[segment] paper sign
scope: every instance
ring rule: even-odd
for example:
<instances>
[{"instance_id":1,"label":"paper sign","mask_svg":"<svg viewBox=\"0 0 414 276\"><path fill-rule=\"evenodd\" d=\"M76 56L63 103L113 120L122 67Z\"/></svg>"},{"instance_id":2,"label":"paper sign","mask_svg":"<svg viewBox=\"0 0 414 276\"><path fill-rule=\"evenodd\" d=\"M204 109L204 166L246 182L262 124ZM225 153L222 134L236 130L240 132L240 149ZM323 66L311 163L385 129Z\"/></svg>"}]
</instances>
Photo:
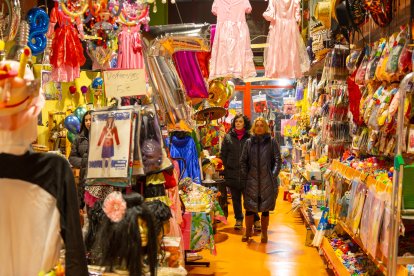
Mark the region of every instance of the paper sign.
<instances>
[{"instance_id":1,"label":"paper sign","mask_svg":"<svg viewBox=\"0 0 414 276\"><path fill-rule=\"evenodd\" d=\"M132 96L141 95L146 95L145 69L131 69L129 70L109 70L103 72L104 84L106 96L107 98L116 97Z\"/></svg>"}]
</instances>

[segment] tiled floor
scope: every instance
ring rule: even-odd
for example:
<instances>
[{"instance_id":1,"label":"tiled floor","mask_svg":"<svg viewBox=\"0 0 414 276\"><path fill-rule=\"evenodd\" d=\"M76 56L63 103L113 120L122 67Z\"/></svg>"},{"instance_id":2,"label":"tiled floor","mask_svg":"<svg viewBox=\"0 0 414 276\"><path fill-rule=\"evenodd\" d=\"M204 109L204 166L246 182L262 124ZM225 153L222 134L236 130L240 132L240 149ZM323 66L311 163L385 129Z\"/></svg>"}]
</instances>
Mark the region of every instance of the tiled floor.
<instances>
[{"instance_id":1,"label":"tiled floor","mask_svg":"<svg viewBox=\"0 0 414 276\"><path fill-rule=\"evenodd\" d=\"M241 242L242 231L235 231L233 228L235 222L231 204L229 207L229 220L227 225L220 225L216 234L217 250L217 256L210 255L209 251L205 250L200 254L204 256L204 260L209 260L211 263L209 268L192 266L188 267L189 275L214 275L218 276L249 275L267 276L268 275L286 275L290 276L297 275L323 276L328 275L323 261L319 255L317 249L305 246L306 229L298 212L294 213L290 212L291 204L282 200L283 193L279 193L276 209L270 216L269 235L269 242L266 244L260 244L260 234L254 236L252 241L249 244Z\"/></svg>"}]
</instances>

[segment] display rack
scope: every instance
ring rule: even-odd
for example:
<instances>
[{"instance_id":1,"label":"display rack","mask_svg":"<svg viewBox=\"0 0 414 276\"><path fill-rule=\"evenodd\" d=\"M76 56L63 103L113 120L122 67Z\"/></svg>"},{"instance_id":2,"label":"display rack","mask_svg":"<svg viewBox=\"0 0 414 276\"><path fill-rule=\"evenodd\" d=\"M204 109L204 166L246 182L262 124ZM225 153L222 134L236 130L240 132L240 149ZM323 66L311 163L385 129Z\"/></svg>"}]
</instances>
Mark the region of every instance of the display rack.
<instances>
[{"instance_id":1,"label":"display rack","mask_svg":"<svg viewBox=\"0 0 414 276\"><path fill-rule=\"evenodd\" d=\"M331 245L329 241L326 237L324 237L320 248L326 258L331 265L335 275L340 276L346 276L351 275L344 265L338 258L336 255L334 250Z\"/></svg>"}]
</instances>

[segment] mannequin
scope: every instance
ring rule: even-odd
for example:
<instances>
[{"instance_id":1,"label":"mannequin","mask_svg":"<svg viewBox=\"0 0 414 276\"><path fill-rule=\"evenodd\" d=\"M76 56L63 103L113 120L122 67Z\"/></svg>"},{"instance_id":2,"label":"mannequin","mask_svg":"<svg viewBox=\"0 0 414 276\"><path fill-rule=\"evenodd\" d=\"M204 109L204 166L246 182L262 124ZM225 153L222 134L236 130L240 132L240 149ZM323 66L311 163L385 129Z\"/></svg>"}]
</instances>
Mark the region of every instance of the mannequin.
<instances>
[{"instance_id":1,"label":"mannequin","mask_svg":"<svg viewBox=\"0 0 414 276\"><path fill-rule=\"evenodd\" d=\"M43 97L39 90L39 83L34 80L33 73L23 65L23 78L18 77L15 72L19 71L20 63L13 61L1 61L0 65L2 69L0 81L0 168L0 226L0 263L5 265L0 266L0 275L36 275L52 271L58 262L63 239L66 248L65 263L65 275L88 275L86 259L81 230L77 197L72 171L67 160L55 154L35 153L30 151L30 144L37 138L37 118L44 103Z\"/></svg>"}]
</instances>

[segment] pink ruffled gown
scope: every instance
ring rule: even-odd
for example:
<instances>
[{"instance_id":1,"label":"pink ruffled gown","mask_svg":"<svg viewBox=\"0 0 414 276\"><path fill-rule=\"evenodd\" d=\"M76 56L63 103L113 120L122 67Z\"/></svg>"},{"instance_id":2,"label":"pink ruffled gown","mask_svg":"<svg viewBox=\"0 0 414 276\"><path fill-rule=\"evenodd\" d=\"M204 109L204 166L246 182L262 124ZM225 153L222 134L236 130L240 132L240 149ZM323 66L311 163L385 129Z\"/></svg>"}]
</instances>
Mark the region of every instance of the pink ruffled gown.
<instances>
[{"instance_id":1,"label":"pink ruffled gown","mask_svg":"<svg viewBox=\"0 0 414 276\"><path fill-rule=\"evenodd\" d=\"M299 78L303 76L303 72L308 71L310 63L306 53L306 48L300 35L297 23L300 17L300 0L269 0L268 8L263 14L264 18L270 22L269 31L267 41L269 45L264 54L265 66L265 76L271 78Z\"/></svg>"},{"instance_id":2,"label":"pink ruffled gown","mask_svg":"<svg viewBox=\"0 0 414 276\"><path fill-rule=\"evenodd\" d=\"M118 69L140 69L144 68L144 63L142 50L141 43L141 37L139 32L140 24L134 27L130 27L124 26L122 30L118 36L118 58L117 65Z\"/></svg>"},{"instance_id":3,"label":"pink ruffled gown","mask_svg":"<svg viewBox=\"0 0 414 276\"><path fill-rule=\"evenodd\" d=\"M255 67L253 61L253 55L250 44L250 36L245 17L245 13L250 13L252 9L248 0L214 0L212 8L212 13L217 16L217 22L215 35L211 55L209 80L220 77L233 77L243 79L256 76Z\"/></svg>"}]
</instances>

